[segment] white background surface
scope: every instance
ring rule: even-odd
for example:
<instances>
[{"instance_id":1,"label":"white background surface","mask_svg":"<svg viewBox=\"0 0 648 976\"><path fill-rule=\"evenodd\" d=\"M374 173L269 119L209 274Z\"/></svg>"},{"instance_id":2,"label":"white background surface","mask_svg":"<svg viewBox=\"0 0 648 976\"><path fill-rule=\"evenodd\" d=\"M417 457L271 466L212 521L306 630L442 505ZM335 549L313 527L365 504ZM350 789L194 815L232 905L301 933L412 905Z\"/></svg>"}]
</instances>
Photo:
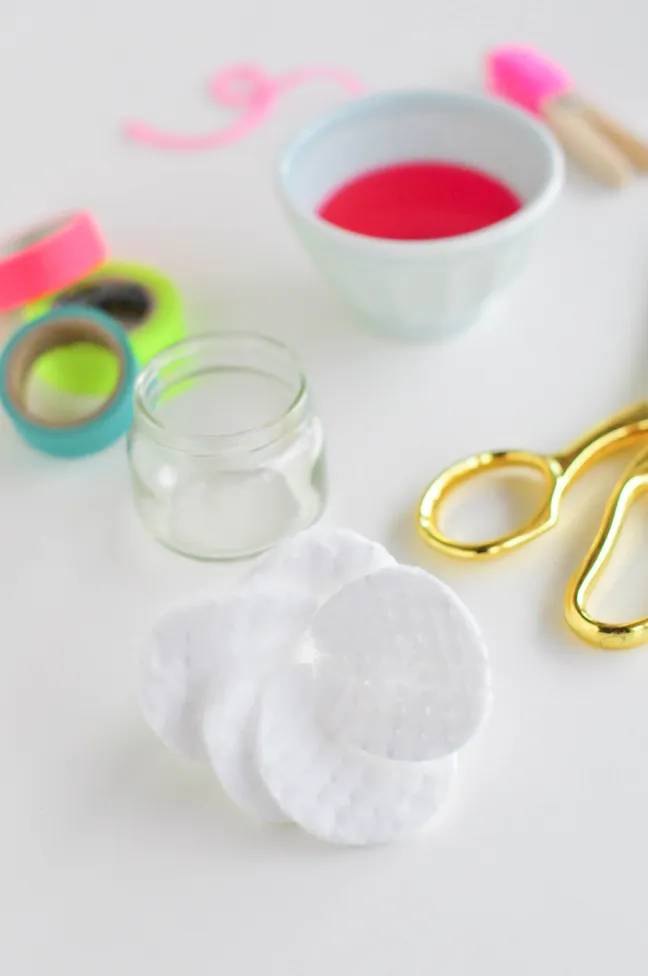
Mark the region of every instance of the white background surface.
<instances>
[{"instance_id":1,"label":"white background surface","mask_svg":"<svg viewBox=\"0 0 648 976\"><path fill-rule=\"evenodd\" d=\"M396 847L359 851L328 848L289 828L257 827L238 816L208 772L172 757L143 727L134 699L134 663L140 639L163 606L195 588L218 587L229 569L186 561L159 548L140 526L132 508L123 443L95 458L68 464L35 454L19 441L3 417L0 431L0 971L15 976L142 976L180 973L421 976L645 973L648 950L645 885L648 868L648 649L619 656L592 653L568 633L560 612L565 582L593 535L609 479L592 472L569 498L560 527L528 549L488 566L459 565L427 552L411 531L415 501L438 468L477 448L514 446L556 450L593 423L645 393L648 380L648 180L617 196L598 189L575 173L529 273L497 316L459 340L439 347L405 347L374 339L354 327L318 280L285 224L273 193L273 165L281 145L302 123L343 97L331 84L312 85L283 98L269 125L230 149L203 154L167 156L124 143L119 126L128 117L200 132L225 122L205 96L205 81L218 68L243 58L280 72L316 59L357 71L371 89L415 85L478 87L482 52L490 44L514 39L538 44L570 67L582 86L648 133L648 7L640 0L552 0L528 5L515 0L358 0L238 2L115 0L106 8L76 0L5 0L0 11L0 79L3 129L1 231L6 232L64 208L87 205L97 213L117 256L156 264L181 283L194 329L227 327L264 330L293 344L305 363L328 434L333 516L450 581L475 612L491 646L497 700L490 727L465 757L451 804L428 833ZM610 611L646 610L645 566L638 557L618 583Z\"/></svg>"}]
</instances>

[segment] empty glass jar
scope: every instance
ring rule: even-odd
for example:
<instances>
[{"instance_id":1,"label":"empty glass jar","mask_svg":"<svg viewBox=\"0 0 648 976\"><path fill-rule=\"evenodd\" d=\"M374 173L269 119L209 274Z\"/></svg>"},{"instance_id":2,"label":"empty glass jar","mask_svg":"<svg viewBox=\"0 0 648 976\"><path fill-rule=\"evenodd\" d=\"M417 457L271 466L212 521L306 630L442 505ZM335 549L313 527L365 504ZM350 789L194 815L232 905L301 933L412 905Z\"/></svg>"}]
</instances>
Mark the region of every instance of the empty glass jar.
<instances>
[{"instance_id":1,"label":"empty glass jar","mask_svg":"<svg viewBox=\"0 0 648 976\"><path fill-rule=\"evenodd\" d=\"M145 524L162 543L185 554L206 559L227 559L253 555L269 548L283 538L312 524L321 514L327 497L322 427L312 408L306 381L292 353L281 343L256 334L216 333L186 339L159 354L142 370L135 389L135 419L129 438L129 456L136 505Z\"/></svg>"}]
</instances>

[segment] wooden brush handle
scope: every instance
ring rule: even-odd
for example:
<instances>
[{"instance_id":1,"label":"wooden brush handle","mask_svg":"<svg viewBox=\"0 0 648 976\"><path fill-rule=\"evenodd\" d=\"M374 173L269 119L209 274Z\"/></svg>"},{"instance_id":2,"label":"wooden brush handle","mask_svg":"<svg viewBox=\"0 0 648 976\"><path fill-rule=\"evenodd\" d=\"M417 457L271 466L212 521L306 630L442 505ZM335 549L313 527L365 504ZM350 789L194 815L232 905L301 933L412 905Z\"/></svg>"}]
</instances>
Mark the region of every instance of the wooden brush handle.
<instances>
[{"instance_id":1,"label":"wooden brush handle","mask_svg":"<svg viewBox=\"0 0 648 976\"><path fill-rule=\"evenodd\" d=\"M601 132L617 146L640 171L648 172L648 144L620 123L594 106L584 103L580 107L580 113L583 118Z\"/></svg>"},{"instance_id":2,"label":"wooden brush handle","mask_svg":"<svg viewBox=\"0 0 648 976\"><path fill-rule=\"evenodd\" d=\"M573 104L568 100L558 98L544 103L542 107L542 115L567 152L574 157L594 176L607 185L613 187L620 187L628 183L634 173L629 159L583 117L579 103Z\"/></svg>"}]
</instances>

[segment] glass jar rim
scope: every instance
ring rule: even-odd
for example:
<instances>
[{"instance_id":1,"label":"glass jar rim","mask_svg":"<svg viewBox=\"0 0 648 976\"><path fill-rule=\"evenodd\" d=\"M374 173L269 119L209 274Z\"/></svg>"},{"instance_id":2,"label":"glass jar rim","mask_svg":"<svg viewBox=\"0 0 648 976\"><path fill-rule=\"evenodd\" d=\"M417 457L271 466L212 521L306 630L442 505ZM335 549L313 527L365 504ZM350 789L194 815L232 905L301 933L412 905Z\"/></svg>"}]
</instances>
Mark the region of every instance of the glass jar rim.
<instances>
[{"instance_id":1,"label":"glass jar rim","mask_svg":"<svg viewBox=\"0 0 648 976\"><path fill-rule=\"evenodd\" d=\"M135 384L134 399L137 420L145 422L148 434L161 443L180 449L192 449L201 444L219 452L248 451L268 447L296 428L304 417L307 407L307 381L298 359L288 345L272 337L252 331L219 330L194 334L160 351L142 368ZM236 431L217 433L202 433L187 431L169 430L150 408L148 398L164 369L181 360L184 355L225 344L244 346L281 354L294 372L296 391L286 407L276 416L263 423Z\"/></svg>"}]
</instances>

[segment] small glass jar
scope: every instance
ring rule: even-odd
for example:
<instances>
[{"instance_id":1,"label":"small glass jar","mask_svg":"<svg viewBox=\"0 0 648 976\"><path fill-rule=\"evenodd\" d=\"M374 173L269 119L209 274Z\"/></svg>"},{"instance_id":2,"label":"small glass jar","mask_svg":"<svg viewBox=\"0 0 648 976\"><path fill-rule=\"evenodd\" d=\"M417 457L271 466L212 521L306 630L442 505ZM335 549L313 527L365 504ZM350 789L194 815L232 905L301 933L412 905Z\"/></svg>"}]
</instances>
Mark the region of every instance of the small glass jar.
<instances>
[{"instance_id":1,"label":"small glass jar","mask_svg":"<svg viewBox=\"0 0 648 976\"><path fill-rule=\"evenodd\" d=\"M184 554L207 559L228 559L254 555L313 523L321 515L327 497L322 426L313 411L305 379L295 358L283 344L258 334L216 333L186 339L155 356L140 374L135 390L134 421L129 438L129 455L135 502L143 521L161 543Z\"/></svg>"}]
</instances>

